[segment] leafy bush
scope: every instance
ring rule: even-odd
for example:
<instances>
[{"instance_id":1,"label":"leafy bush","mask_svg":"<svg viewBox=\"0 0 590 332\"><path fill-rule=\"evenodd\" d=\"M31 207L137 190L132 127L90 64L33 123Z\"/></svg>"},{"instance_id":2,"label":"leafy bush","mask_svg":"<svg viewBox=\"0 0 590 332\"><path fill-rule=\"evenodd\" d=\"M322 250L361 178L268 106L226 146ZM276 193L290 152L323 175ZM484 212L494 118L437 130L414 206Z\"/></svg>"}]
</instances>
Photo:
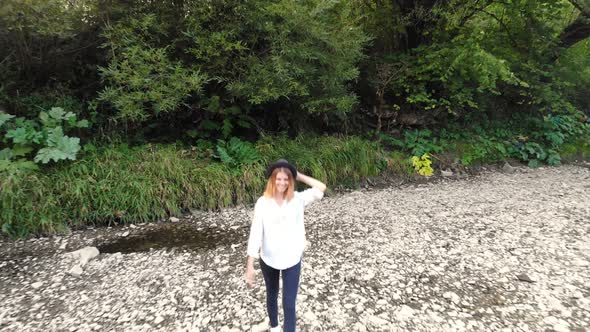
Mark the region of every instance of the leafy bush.
<instances>
[{"instance_id":1,"label":"leafy bush","mask_svg":"<svg viewBox=\"0 0 590 332\"><path fill-rule=\"evenodd\" d=\"M212 141L216 137L220 137L225 140L230 137L234 128L251 128L255 120L251 117L247 115L248 107L241 107L237 105L232 105L228 107L224 107L222 97L215 95L208 98L204 98L203 103L210 116L199 123L198 129L189 129L186 134L193 139L206 140Z\"/></svg>"},{"instance_id":2,"label":"leafy bush","mask_svg":"<svg viewBox=\"0 0 590 332\"><path fill-rule=\"evenodd\" d=\"M549 115L542 118L529 117L526 119L528 127L528 133L519 135L511 140L510 144L507 149L510 155L528 163L532 167L538 167L543 161L550 165L558 165L562 162L559 152L563 143L575 141L580 137L587 137L590 132L590 126L581 121L580 115L556 114L558 115Z\"/></svg>"},{"instance_id":3,"label":"leafy bush","mask_svg":"<svg viewBox=\"0 0 590 332\"><path fill-rule=\"evenodd\" d=\"M496 162L511 157L527 163L532 167L537 167L543 163L551 165L558 165L561 161L560 153L568 151L569 155L582 155L584 145L579 143L574 145L570 143L588 140L590 136L590 123L585 123L583 115L577 113L572 114L551 114L546 116L514 115L506 120L500 121L489 121L483 115L478 119L468 119L469 126L461 126L457 124L441 129L437 134L429 130L409 130L404 132L402 141L381 133L380 138L383 143L392 148L399 148L403 151L411 152L415 156L420 156L426 153L445 153L456 155L456 159L464 166L480 163ZM561 149L565 143L567 148Z\"/></svg>"},{"instance_id":4,"label":"leafy bush","mask_svg":"<svg viewBox=\"0 0 590 332\"><path fill-rule=\"evenodd\" d=\"M176 111L181 107L185 107L184 102L190 96L198 96L207 80L206 75L201 74L199 70L185 67L182 63L171 58L170 52L167 47L153 47L152 43L156 42L161 38L165 38L162 23L158 23L155 15L150 14L137 18L132 18L125 22L108 28L104 34L109 43L105 45L110 47L114 54L107 68L100 68L101 77L109 85L100 93L99 100L112 104L119 112L118 117L127 120L140 123L153 118L159 114Z\"/></svg>"},{"instance_id":5,"label":"leafy bush","mask_svg":"<svg viewBox=\"0 0 590 332\"><path fill-rule=\"evenodd\" d=\"M242 172L242 166L254 164L260 160L260 158L253 144L248 142L243 141L236 137L233 137L228 141L219 140L216 148L217 149L217 153L216 157L229 168L231 172L237 175Z\"/></svg>"},{"instance_id":6,"label":"leafy bush","mask_svg":"<svg viewBox=\"0 0 590 332\"><path fill-rule=\"evenodd\" d=\"M479 135L474 135L465 140L464 143L454 143L460 155L460 161L463 166L468 166L478 162L482 163L502 160L508 157L508 152L505 143L497 137L484 134Z\"/></svg>"},{"instance_id":7,"label":"leafy bush","mask_svg":"<svg viewBox=\"0 0 590 332\"><path fill-rule=\"evenodd\" d=\"M439 141L436 137L432 137L432 131L424 129L426 130L405 131L405 145L407 149L409 149L414 156L422 156L428 153L437 153L442 152L443 148L439 143Z\"/></svg>"},{"instance_id":8,"label":"leafy bush","mask_svg":"<svg viewBox=\"0 0 590 332\"><path fill-rule=\"evenodd\" d=\"M14 166L27 169L36 168L26 158L30 153L35 152L33 162L46 164L51 161L56 162L63 160L75 160L80 149L79 138L66 136L63 130L70 131L77 128L88 128L90 123L86 120L78 120L76 115L71 112L66 112L61 108L55 107L47 112L43 111L39 113L39 120L32 120L21 117L17 118L10 114L0 113L0 134L4 133L0 139L0 147L5 146L0 152L0 171L7 170ZM12 160L17 163L10 166Z\"/></svg>"},{"instance_id":9,"label":"leafy bush","mask_svg":"<svg viewBox=\"0 0 590 332\"><path fill-rule=\"evenodd\" d=\"M339 2L316 0L302 2L290 0L273 1L261 0L248 1L230 0L209 2L205 5L199 1L188 1L182 6L168 6L164 3L142 3L129 8L133 15L107 27L102 33L105 42L102 47L109 50L109 66L99 70L105 86L98 99L112 105L118 118L137 123L149 120L155 122L162 113L175 114L193 112L216 112L208 107L213 97L221 98L221 104L253 106L271 104L283 105L283 99L289 99L289 108L307 112L331 112L344 113L351 110L358 100L347 84L360 74L356 64L362 56L362 47L369 39L347 11L348 5ZM220 124L220 118L211 119L207 116L199 116ZM248 108L242 107L239 112L246 113Z\"/></svg>"},{"instance_id":10,"label":"leafy bush","mask_svg":"<svg viewBox=\"0 0 590 332\"><path fill-rule=\"evenodd\" d=\"M429 155L428 154L424 154L420 157L416 156L411 157L412 165L417 173L423 176L424 176L428 177L433 175L432 161L431 160Z\"/></svg>"},{"instance_id":11,"label":"leafy bush","mask_svg":"<svg viewBox=\"0 0 590 332\"><path fill-rule=\"evenodd\" d=\"M428 153L439 153L443 151L442 143L439 138L433 136L432 130L425 129L421 130L406 130L404 133L404 141L397 139L382 133L378 134L382 141L394 147L397 147L409 152L415 156L421 156Z\"/></svg>"}]
</instances>

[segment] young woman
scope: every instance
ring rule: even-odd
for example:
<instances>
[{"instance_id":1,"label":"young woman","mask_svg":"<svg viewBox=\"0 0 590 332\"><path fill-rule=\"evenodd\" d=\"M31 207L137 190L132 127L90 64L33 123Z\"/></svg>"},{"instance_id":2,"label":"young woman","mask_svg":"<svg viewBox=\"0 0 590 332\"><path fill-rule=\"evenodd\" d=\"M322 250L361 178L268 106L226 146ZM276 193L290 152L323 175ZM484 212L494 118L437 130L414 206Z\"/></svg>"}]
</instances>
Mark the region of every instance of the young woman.
<instances>
[{"instance_id":1,"label":"young woman","mask_svg":"<svg viewBox=\"0 0 590 332\"><path fill-rule=\"evenodd\" d=\"M258 257L266 287L266 303L271 327L270 332L280 331L278 320L278 305L279 275L282 274L283 288L284 332L294 332L296 324L296 298L299 286L302 256L305 245L304 208L311 203L321 199L326 188L325 184L313 178L297 172L296 168L285 160L282 159L269 166L266 175L268 179L266 189L263 196L259 198L255 206L248 244L246 269L245 278L250 287L254 287L254 259ZM301 192L294 192L295 179L306 184L311 188Z\"/></svg>"}]
</instances>

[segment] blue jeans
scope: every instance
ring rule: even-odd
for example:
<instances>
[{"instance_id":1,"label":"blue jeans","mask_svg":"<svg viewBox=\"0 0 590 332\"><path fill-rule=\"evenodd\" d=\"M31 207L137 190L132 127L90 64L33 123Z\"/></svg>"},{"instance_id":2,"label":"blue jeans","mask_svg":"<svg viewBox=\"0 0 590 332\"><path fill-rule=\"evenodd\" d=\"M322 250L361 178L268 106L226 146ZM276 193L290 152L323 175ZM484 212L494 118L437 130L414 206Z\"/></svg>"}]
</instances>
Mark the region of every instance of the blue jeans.
<instances>
[{"instance_id":1,"label":"blue jeans","mask_svg":"<svg viewBox=\"0 0 590 332\"><path fill-rule=\"evenodd\" d=\"M295 265L285 270L278 270L266 265L262 259L260 259L260 264L266 287L266 294L267 310L272 328L278 326L278 303L279 281L279 275L282 271L283 289L283 296L282 301L284 313L284 321L283 332L295 332L296 322L296 299L299 286L301 267L301 261Z\"/></svg>"}]
</instances>

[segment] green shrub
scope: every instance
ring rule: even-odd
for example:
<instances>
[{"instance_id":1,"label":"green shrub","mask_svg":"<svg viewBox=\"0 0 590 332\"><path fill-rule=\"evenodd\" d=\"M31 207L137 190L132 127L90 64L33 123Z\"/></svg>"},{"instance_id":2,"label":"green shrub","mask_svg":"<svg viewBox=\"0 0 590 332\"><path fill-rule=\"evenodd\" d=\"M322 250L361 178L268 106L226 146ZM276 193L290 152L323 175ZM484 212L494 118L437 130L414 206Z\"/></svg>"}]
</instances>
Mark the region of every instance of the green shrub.
<instances>
[{"instance_id":1,"label":"green shrub","mask_svg":"<svg viewBox=\"0 0 590 332\"><path fill-rule=\"evenodd\" d=\"M461 142L455 145L461 147L456 149L461 151L459 152L461 165L468 166L477 163L495 162L507 158L508 154L505 143L499 140L495 137L490 137L486 135L478 135L467 140Z\"/></svg>"},{"instance_id":2,"label":"green shrub","mask_svg":"<svg viewBox=\"0 0 590 332\"><path fill-rule=\"evenodd\" d=\"M432 176L434 171L431 165L432 165L432 159L431 161L429 154L425 154L419 157L417 156L412 156L411 160L412 164L412 165L417 173L423 176L427 177Z\"/></svg>"},{"instance_id":3,"label":"green shrub","mask_svg":"<svg viewBox=\"0 0 590 332\"><path fill-rule=\"evenodd\" d=\"M232 137L229 141L218 140L216 157L229 168L231 172L237 175L241 173L243 166L249 165L258 162L260 158L253 144L243 141L236 137Z\"/></svg>"},{"instance_id":4,"label":"green shrub","mask_svg":"<svg viewBox=\"0 0 590 332\"><path fill-rule=\"evenodd\" d=\"M586 159L590 158L590 138L581 138L577 140L570 143L566 143L561 146L559 152L563 159L569 160L576 159Z\"/></svg>"},{"instance_id":5,"label":"green shrub","mask_svg":"<svg viewBox=\"0 0 590 332\"><path fill-rule=\"evenodd\" d=\"M528 117L524 119L524 132L510 140L510 144L507 149L510 155L528 163L530 167L537 167L543 162L552 165L559 165L561 162L561 157L559 151L564 143L578 140L581 137L588 137L590 132L590 126L586 123L584 123L581 114L559 114L549 115L541 118L537 117Z\"/></svg>"},{"instance_id":6,"label":"green shrub","mask_svg":"<svg viewBox=\"0 0 590 332\"><path fill-rule=\"evenodd\" d=\"M484 118L478 123L472 123L466 128L455 125L448 129L443 129L437 133L432 133L426 130L406 132L404 142L392 139L388 140L407 150L418 152L426 151L453 154L462 165L467 166L477 163L483 163L496 162L510 157L515 158L527 163L531 167L537 167L544 163L551 165L559 165L561 161L560 153L574 149L571 153L575 154L576 149L570 145L565 149L561 149L563 145L581 141L590 137L590 126L579 113L572 114L553 114L545 116L515 115L503 121L488 121Z\"/></svg>"},{"instance_id":7,"label":"green shrub","mask_svg":"<svg viewBox=\"0 0 590 332\"><path fill-rule=\"evenodd\" d=\"M118 118L140 123L162 114L176 111L181 107L186 107L185 100L191 96L198 96L207 80L206 76L197 69L185 67L181 61L176 61L171 58L169 47L159 47L152 45L161 39L166 39L164 23L158 21L156 15L148 14L138 18L131 18L123 24L108 27L103 34L108 43L104 45L111 48L113 55L108 66L99 68L101 76L108 85L100 94L98 100L109 103L119 111Z\"/></svg>"},{"instance_id":8,"label":"green shrub","mask_svg":"<svg viewBox=\"0 0 590 332\"><path fill-rule=\"evenodd\" d=\"M106 49L108 66L99 68L104 85L98 100L109 104L119 119L138 124L145 122L159 122L163 112L173 117L188 113L199 113L210 121L221 123L219 118L211 120L208 116L217 112L208 107L210 99L221 98L221 104L231 105L238 103L247 106L283 105L283 100L289 100L288 108L308 113L321 112L333 112L341 114L352 110L358 99L348 84L359 76L358 62L363 56L363 48L369 39L359 26L356 18L349 14L349 4L324 0L298 1L289 0L275 1L257 0L251 1L229 0L208 2L188 1L182 6L170 6L165 3L138 3L131 6L129 17L109 24L102 32L103 41L102 48ZM239 109L239 113L246 114L247 109Z\"/></svg>"},{"instance_id":9,"label":"green shrub","mask_svg":"<svg viewBox=\"0 0 590 332\"><path fill-rule=\"evenodd\" d=\"M382 133L379 134L379 138L385 143L395 148L400 148L409 152L414 156L421 156L427 153L439 153L444 150L443 143L438 137L434 136L432 131L427 129L421 130L406 130L404 133L404 140L402 141Z\"/></svg>"},{"instance_id":10,"label":"green shrub","mask_svg":"<svg viewBox=\"0 0 590 332\"><path fill-rule=\"evenodd\" d=\"M65 112L62 108L54 107L47 111L41 111L38 115L38 120L27 119L0 112L0 148L4 147L0 152L0 172L7 171L12 167L19 167L31 169L35 168L30 159L37 163L47 164L51 161L56 162L63 160L75 160L80 149L79 138L66 136L63 131L71 131L77 128L88 128L90 123L86 120L78 120L76 115L71 112Z\"/></svg>"}]
</instances>

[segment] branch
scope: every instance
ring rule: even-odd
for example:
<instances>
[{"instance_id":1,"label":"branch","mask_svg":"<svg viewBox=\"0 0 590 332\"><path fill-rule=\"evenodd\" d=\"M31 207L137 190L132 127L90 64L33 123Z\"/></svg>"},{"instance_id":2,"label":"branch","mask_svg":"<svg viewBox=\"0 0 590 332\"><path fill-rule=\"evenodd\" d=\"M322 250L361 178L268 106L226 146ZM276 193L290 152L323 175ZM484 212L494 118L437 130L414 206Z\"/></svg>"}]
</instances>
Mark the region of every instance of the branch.
<instances>
[{"instance_id":1,"label":"branch","mask_svg":"<svg viewBox=\"0 0 590 332\"><path fill-rule=\"evenodd\" d=\"M579 16L578 18L564 29L560 36L560 46L567 48L573 45L582 40L590 37L590 17L583 16Z\"/></svg>"},{"instance_id":2,"label":"branch","mask_svg":"<svg viewBox=\"0 0 590 332\"><path fill-rule=\"evenodd\" d=\"M570 3L577 9L581 12L581 14L589 18L590 18L590 10L588 10L580 5L576 0L569 0Z\"/></svg>"},{"instance_id":3,"label":"branch","mask_svg":"<svg viewBox=\"0 0 590 332\"><path fill-rule=\"evenodd\" d=\"M477 0L470 9L472 10L471 12L466 15L460 20L459 27L463 27L477 12L483 10L494 2L493 0L488 0L484 2L481 6L477 7L477 3L478 4L480 0Z\"/></svg>"},{"instance_id":4,"label":"branch","mask_svg":"<svg viewBox=\"0 0 590 332\"><path fill-rule=\"evenodd\" d=\"M486 11L487 10L481 9L480 11L490 16L500 23L500 24L503 28L507 34L507 35L511 42L514 47L518 46L512 35L510 31L503 21L500 19L494 14Z\"/></svg>"},{"instance_id":5,"label":"branch","mask_svg":"<svg viewBox=\"0 0 590 332\"><path fill-rule=\"evenodd\" d=\"M0 60L0 65L1 65L11 57L15 52L14 50L9 54L1 61Z\"/></svg>"}]
</instances>

